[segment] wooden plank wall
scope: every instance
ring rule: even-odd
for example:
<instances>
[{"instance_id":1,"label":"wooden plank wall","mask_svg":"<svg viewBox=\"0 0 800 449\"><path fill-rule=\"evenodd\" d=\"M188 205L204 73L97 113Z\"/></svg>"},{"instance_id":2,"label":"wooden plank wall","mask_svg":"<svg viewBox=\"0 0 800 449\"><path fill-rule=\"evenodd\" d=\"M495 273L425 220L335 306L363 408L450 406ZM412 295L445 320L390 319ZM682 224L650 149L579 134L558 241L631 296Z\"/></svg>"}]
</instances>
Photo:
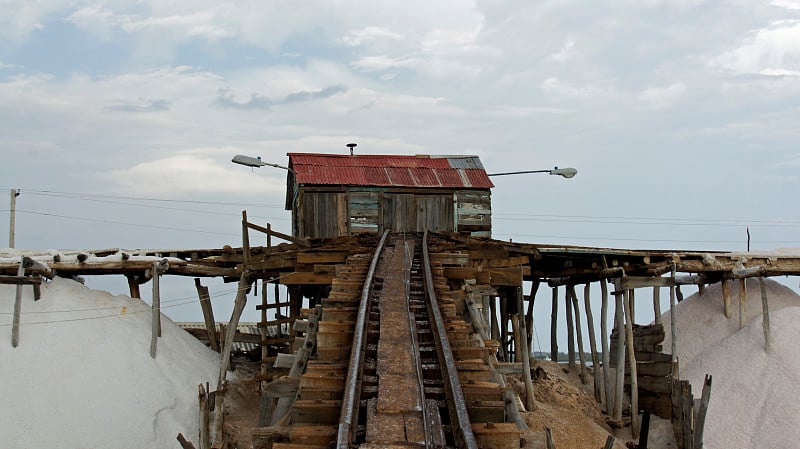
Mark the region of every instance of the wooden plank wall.
<instances>
[{"instance_id":1,"label":"wooden plank wall","mask_svg":"<svg viewBox=\"0 0 800 449\"><path fill-rule=\"evenodd\" d=\"M300 236L305 237L318 238L335 237L348 234L347 194L343 192L306 192L303 196L299 226Z\"/></svg>"},{"instance_id":2,"label":"wooden plank wall","mask_svg":"<svg viewBox=\"0 0 800 449\"><path fill-rule=\"evenodd\" d=\"M456 208L457 231L463 233L468 233L475 236L490 237L491 233L491 197L489 191L457 191L456 198L457 210Z\"/></svg>"},{"instance_id":3,"label":"wooden plank wall","mask_svg":"<svg viewBox=\"0 0 800 449\"><path fill-rule=\"evenodd\" d=\"M378 234L381 227L381 218L380 193L376 191L351 191L348 198L350 229L352 234L364 233L373 234Z\"/></svg>"}]
</instances>

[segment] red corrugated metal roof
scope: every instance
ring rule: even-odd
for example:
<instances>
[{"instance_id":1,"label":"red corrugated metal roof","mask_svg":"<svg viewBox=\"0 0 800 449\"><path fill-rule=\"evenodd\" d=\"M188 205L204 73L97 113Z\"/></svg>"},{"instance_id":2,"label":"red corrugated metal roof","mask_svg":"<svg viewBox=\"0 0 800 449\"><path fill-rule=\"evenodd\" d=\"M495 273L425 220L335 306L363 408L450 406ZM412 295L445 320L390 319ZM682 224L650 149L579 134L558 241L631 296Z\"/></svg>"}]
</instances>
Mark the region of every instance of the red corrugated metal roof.
<instances>
[{"instance_id":1,"label":"red corrugated metal roof","mask_svg":"<svg viewBox=\"0 0 800 449\"><path fill-rule=\"evenodd\" d=\"M476 156L453 156L441 157L422 155L412 156L364 155L345 155L294 153L289 153L290 165L295 172L298 184L421 187L469 188L486 189L494 187Z\"/></svg>"}]
</instances>

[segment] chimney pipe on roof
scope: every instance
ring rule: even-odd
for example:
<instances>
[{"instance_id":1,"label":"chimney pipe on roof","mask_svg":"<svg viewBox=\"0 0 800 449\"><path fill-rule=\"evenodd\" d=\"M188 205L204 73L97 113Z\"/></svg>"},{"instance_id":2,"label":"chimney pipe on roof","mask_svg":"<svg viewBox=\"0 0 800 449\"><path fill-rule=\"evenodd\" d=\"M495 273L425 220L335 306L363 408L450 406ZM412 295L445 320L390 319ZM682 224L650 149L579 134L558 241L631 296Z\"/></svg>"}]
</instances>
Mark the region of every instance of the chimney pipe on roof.
<instances>
[{"instance_id":1,"label":"chimney pipe on roof","mask_svg":"<svg viewBox=\"0 0 800 449\"><path fill-rule=\"evenodd\" d=\"M355 143L349 143L345 146L349 147L350 151L350 154L352 157L353 153L353 149L358 145Z\"/></svg>"}]
</instances>

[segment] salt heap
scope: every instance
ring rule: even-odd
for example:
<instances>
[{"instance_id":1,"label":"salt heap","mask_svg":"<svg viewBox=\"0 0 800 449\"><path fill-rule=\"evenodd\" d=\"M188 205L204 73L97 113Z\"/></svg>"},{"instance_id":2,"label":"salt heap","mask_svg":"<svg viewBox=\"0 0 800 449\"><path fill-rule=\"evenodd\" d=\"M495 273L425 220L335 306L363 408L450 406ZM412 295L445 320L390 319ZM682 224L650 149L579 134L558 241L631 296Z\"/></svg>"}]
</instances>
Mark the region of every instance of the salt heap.
<instances>
[{"instance_id":1,"label":"salt heap","mask_svg":"<svg viewBox=\"0 0 800 449\"><path fill-rule=\"evenodd\" d=\"M725 318L721 284L710 286L702 296L693 295L676 306L677 341L677 353L680 363L680 377L691 382L694 395L699 397L705 374L713 375L711 399L707 415L704 436L705 447L709 449L769 447L773 449L795 448L800 440L800 354L796 349L800 336L800 297L788 288L773 281L765 281L769 301L772 342L772 353L766 354L764 347L760 291L757 280L751 278L747 283L747 325L739 329L738 282L731 282L731 318ZM669 311L663 315L664 327L669 330ZM671 345L669 334L663 346L668 349Z\"/></svg>"},{"instance_id":2,"label":"salt heap","mask_svg":"<svg viewBox=\"0 0 800 449\"><path fill-rule=\"evenodd\" d=\"M19 344L15 349L11 344L11 324L16 287L0 285L0 389L3 405L0 409L0 433L4 448L115 448L178 447L176 437L179 432L195 443L198 438L198 384L209 382L214 390L219 364L219 355L207 348L167 318L162 316L162 337L158 339L157 358L150 358L151 318L149 306L141 300L91 290L71 280L57 278L41 288L41 300L34 302L31 286L24 286Z\"/></svg>"}]
</instances>

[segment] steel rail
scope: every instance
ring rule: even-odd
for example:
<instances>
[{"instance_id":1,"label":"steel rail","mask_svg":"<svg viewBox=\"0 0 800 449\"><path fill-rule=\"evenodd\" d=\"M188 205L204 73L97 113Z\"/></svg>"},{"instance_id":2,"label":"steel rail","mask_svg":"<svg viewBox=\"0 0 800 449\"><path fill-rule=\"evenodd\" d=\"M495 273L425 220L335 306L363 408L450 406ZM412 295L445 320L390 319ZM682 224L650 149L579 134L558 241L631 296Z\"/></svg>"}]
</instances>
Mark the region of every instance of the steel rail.
<instances>
[{"instance_id":1,"label":"steel rail","mask_svg":"<svg viewBox=\"0 0 800 449\"><path fill-rule=\"evenodd\" d=\"M337 438L337 449L348 449L353 438L353 427L358 415L357 411L360 399L359 385L361 369L364 359L364 349L367 320L367 312L369 304L369 296L372 286L372 282L377 265L382 253L389 232L388 228L383 234L377 246L366 277L364 283L355 327L349 367L344 392L340 415Z\"/></svg>"},{"instance_id":2,"label":"steel rail","mask_svg":"<svg viewBox=\"0 0 800 449\"><path fill-rule=\"evenodd\" d=\"M461 447L468 449L479 449L473 434L464 396L454 359L453 353L449 343L444 322L435 292L429 259L428 244L428 231L426 230L423 237L423 258L426 292L428 296L430 308L434 319L432 328L436 341L445 380L445 385L455 408L450 412L455 414L458 432L452 427L453 437L461 442Z\"/></svg>"}]
</instances>

